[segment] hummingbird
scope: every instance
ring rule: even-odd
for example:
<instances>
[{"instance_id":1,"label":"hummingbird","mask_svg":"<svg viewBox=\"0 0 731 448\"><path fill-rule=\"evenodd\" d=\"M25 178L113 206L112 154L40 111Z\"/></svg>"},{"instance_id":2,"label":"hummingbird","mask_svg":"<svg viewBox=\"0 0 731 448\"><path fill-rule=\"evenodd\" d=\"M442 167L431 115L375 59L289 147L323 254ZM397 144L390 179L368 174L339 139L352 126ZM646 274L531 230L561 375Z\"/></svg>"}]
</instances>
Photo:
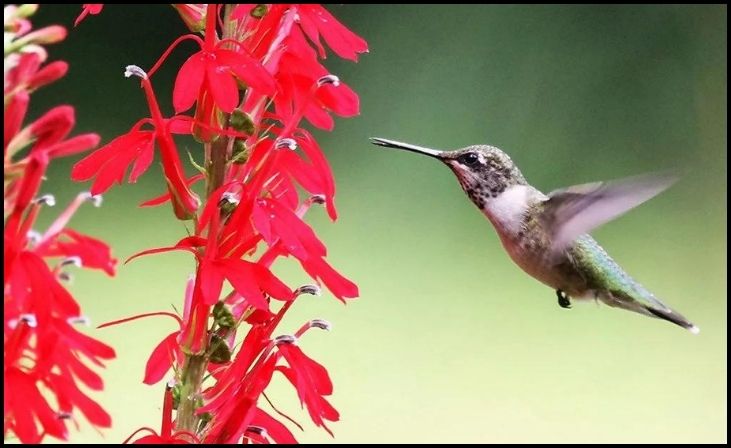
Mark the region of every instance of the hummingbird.
<instances>
[{"instance_id":1,"label":"hummingbird","mask_svg":"<svg viewBox=\"0 0 731 448\"><path fill-rule=\"evenodd\" d=\"M522 173L508 155L497 147L486 145L475 145L451 151L442 151L381 138L371 138L371 142L376 145L419 153L440 160L453 171L465 193L491 222L511 259L525 272L555 290L558 303L562 308L570 308L573 300L595 300L610 306L665 320L684 328L695 334L699 333L699 328L664 303L625 272L587 232L615 218L658 194L670 186L677 179L669 173L653 173L607 182L598 182L567 187L545 194L528 183Z\"/></svg>"}]
</instances>

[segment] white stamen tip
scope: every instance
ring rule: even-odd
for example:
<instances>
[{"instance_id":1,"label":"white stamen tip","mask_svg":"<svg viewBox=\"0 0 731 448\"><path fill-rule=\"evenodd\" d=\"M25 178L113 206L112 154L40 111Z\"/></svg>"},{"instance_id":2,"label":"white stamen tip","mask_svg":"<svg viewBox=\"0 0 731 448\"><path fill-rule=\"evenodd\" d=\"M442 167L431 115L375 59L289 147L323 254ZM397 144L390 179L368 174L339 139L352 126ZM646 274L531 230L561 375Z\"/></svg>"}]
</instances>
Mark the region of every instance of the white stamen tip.
<instances>
[{"instance_id":1,"label":"white stamen tip","mask_svg":"<svg viewBox=\"0 0 731 448\"><path fill-rule=\"evenodd\" d=\"M295 336L291 335L281 335L275 338L274 337L274 342L276 345L285 344L292 344L296 343L297 339Z\"/></svg>"},{"instance_id":2,"label":"white stamen tip","mask_svg":"<svg viewBox=\"0 0 731 448\"><path fill-rule=\"evenodd\" d=\"M171 378L167 381L166 386L169 389L171 389L176 386L177 383L175 378Z\"/></svg>"},{"instance_id":3,"label":"white stamen tip","mask_svg":"<svg viewBox=\"0 0 731 448\"><path fill-rule=\"evenodd\" d=\"M221 202L226 202L232 204L237 204L241 201L240 200L236 194L231 192L226 192L222 194L221 198Z\"/></svg>"},{"instance_id":4,"label":"white stamen tip","mask_svg":"<svg viewBox=\"0 0 731 448\"><path fill-rule=\"evenodd\" d=\"M74 317L71 317L67 318L67 323L70 325L74 325L81 324L86 326L90 326L91 322L90 318L86 316L78 316Z\"/></svg>"},{"instance_id":5,"label":"white stamen tip","mask_svg":"<svg viewBox=\"0 0 731 448\"><path fill-rule=\"evenodd\" d=\"M8 322L9 327L12 329L16 328L19 322L24 322L31 328L37 328L37 319L35 315L36 314L28 313L26 314L21 314L18 319L13 319Z\"/></svg>"},{"instance_id":6,"label":"white stamen tip","mask_svg":"<svg viewBox=\"0 0 731 448\"><path fill-rule=\"evenodd\" d=\"M336 87L340 86L340 81L338 76L332 74L328 74L318 79L317 83L318 87L320 87L327 84L330 84Z\"/></svg>"},{"instance_id":7,"label":"white stamen tip","mask_svg":"<svg viewBox=\"0 0 731 448\"><path fill-rule=\"evenodd\" d=\"M697 334L696 335L700 333L700 328L694 325L687 329L693 334Z\"/></svg>"},{"instance_id":8,"label":"white stamen tip","mask_svg":"<svg viewBox=\"0 0 731 448\"><path fill-rule=\"evenodd\" d=\"M331 331L332 327L332 325L330 322L323 319L314 319L309 322L310 327L314 327L319 328L326 331Z\"/></svg>"},{"instance_id":9,"label":"white stamen tip","mask_svg":"<svg viewBox=\"0 0 731 448\"><path fill-rule=\"evenodd\" d=\"M139 66L133 65L129 65L125 67L124 76L128 78L132 76L136 76L143 79L147 79L148 77L147 73L141 68Z\"/></svg>"},{"instance_id":10,"label":"white stamen tip","mask_svg":"<svg viewBox=\"0 0 731 448\"><path fill-rule=\"evenodd\" d=\"M316 296L320 296L321 294L321 289L319 286L315 285L303 285L296 289L294 293L297 296L304 294L308 294Z\"/></svg>"},{"instance_id":11,"label":"white stamen tip","mask_svg":"<svg viewBox=\"0 0 731 448\"><path fill-rule=\"evenodd\" d=\"M268 437L268 434L265 428L257 426L247 426L247 431L255 433L263 437Z\"/></svg>"},{"instance_id":12,"label":"white stamen tip","mask_svg":"<svg viewBox=\"0 0 731 448\"><path fill-rule=\"evenodd\" d=\"M313 203L318 204L324 204L326 201L326 199L324 195L320 194L315 194L310 197L310 201Z\"/></svg>"},{"instance_id":13,"label":"white stamen tip","mask_svg":"<svg viewBox=\"0 0 731 448\"><path fill-rule=\"evenodd\" d=\"M70 256L72 257L68 257L62 261L61 262L61 266L67 266L72 265L81 268L83 264L82 265L82 260L80 257L76 256Z\"/></svg>"},{"instance_id":14,"label":"white stamen tip","mask_svg":"<svg viewBox=\"0 0 731 448\"><path fill-rule=\"evenodd\" d=\"M291 138L282 138L277 141L275 145L277 149L287 148L291 150L296 150L297 148L297 144L295 140Z\"/></svg>"},{"instance_id":15,"label":"white stamen tip","mask_svg":"<svg viewBox=\"0 0 731 448\"><path fill-rule=\"evenodd\" d=\"M89 192L83 192L85 193L81 193L81 194L85 200L90 200L88 201L92 202L93 206L99 208L102 204L103 200L103 196L101 195L93 195Z\"/></svg>"},{"instance_id":16,"label":"white stamen tip","mask_svg":"<svg viewBox=\"0 0 731 448\"><path fill-rule=\"evenodd\" d=\"M45 205L51 207L55 206L56 202L55 197L51 194L46 194L34 199L37 204Z\"/></svg>"},{"instance_id":17,"label":"white stamen tip","mask_svg":"<svg viewBox=\"0 0 731 448\"><path fill-rule=\"evenodd\" d=\"M41 240L42 236L40 233L34 230L29 230L26 235L27 238L32 245L36 244Z\"/></svg>"}]
</instances>

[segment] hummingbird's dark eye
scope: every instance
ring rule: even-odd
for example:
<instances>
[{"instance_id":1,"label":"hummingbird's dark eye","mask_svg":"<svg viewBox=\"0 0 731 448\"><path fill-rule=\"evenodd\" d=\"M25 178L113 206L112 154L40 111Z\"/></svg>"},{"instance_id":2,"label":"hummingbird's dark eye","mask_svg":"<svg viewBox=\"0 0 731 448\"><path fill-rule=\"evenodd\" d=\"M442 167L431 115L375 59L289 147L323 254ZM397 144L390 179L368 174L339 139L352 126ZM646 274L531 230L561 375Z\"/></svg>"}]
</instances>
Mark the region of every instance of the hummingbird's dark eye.
<instances>
[{"instance_id":1,"label":"hummingbird's dark eye","mask_svg":"<svg viewBox=\"0 0 731 448\"><path fill-rule=\"evenodd\" d=\"M470 152L463 155L459 157L459 162L465 165L471 166L477 163L479 159L478 155L475 153Z\"/></svg>"}]
</instances>

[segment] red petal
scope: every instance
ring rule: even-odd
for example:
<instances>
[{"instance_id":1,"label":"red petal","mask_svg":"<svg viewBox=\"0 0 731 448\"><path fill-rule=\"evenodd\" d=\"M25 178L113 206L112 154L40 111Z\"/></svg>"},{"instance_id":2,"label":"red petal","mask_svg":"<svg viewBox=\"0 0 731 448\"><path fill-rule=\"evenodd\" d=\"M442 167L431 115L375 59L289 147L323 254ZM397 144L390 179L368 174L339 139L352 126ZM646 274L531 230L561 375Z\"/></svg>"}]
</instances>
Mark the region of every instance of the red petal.
<instances>
[{"instance_id":1,"label":"red petal","mask_svg":"<svg viewBox=\"0 0 731 448\"><path fill-rule=\"evenodd\" d=\"M327 251L325 246L317 237L312 228L299 218L295 213L283 206L277 200L270 200L268 201L277 219L272 220L273 227L283 240L288 249L296 250L291 253L301 259L305 259L309 257L320 257L325 256ZM303 257L298 247L302 247L306 252Z\"/></svg>"},{"instance_id":2,"label":"red petal","mask_svg":"<svg viewBox=\"0 0 731 448\"><path fill-rule=\"evenodd\" d=\"M357 298L359 294L357 285L356 285L333 269L324 259L313 258L306 261L301 261L302 265L309 275L316 279L321 279L332 293L338 298L342 300L345 298Z\"/></svg>"},{"instance_id":3,"label":"red petal","mask_svg":"<svg viewBox=\"0 0 731 448\"><path fill-rule=\"evenodd\" d=\"M172 366L174 358L174 354L177 347L177 337L179 332L175 331L163 339L155 348L151 354L146 364L145 375L143 381L144 384L152 385L160 381Z\"/></svg>"},{"instance_id":4,"label":"red petal","mask_svg":"<svg viewBox=\"0 0 731 448\"><path fill-rule=\"evenodd\" d=\"M11 97L9 104L5 107L4 124L4 149L7 150L9 144L12 139L19 131L25 117L30 99L29 94L25 91L21 91Z\"/></svg>"},{"instance_id":5,"label":"red petal","mask_svg":"<svg viewBox=\"0 0 731 448\"><path fill-rule=\"evenodd\" d=\"M197 281L200 283L200 289L204 304L213 305L219 300L223 284L224 274L217 264L205 258L201 262L198 273Z\"/></svg>"},{"instance_id":6,"label":"red petal","mask_svg":"<svg viewBox=\"0 0 731 448\"><path fill-rule=\"evenodd\" d=\"M139 205L141 207L151 207L160 205L165 203L171 199L170 193L169 192L144 202ZM188 186L190 186L199 181L205 179L205 174L199 174L188 178L186 182Z\"/></svg>"},{"instance_id":7,"label":"red petal","mask_svg":"<svg viewBox=\"0 0 731 448\"><path fill-rule=\"evenodd\" d=\"M249 263L249 264L253 270L254 274L259 285L265 292L276 299L285 300L291 300L295 297L293 291L285 284L280 280L267 268L258 264Z\"/></svg>"},{"instance_id":8,"label":"red petal","mask_svg":"<svg viewBox=\"0 0 731 448\"><path fill-rule=\"evenodd\" d=\"M144 160L151 159L154 146L154 134L150 131L133 131L117 138L75 164L72 170L72 178L77 181L84 181L96 176L91 189L92 194L100 194L108 190L114 182L122 183L128 166L135 160L142 157L143 162L138 162L133 170L135 178L129 181L135 181L149 165L145 166Z\"/></svg>"},{"instance_id":9,"label":"red petal","mask_svg":"<svg viewBox=\"0 0 731 448\"><path fill-rule=\"evenodd\" d=\"M189 109L195 102L199 94L204 79L206 66L204 52L198 52L187 59L183 64L178 72L175 82L173 93L173 103L176 114Z\"/></svg>"},{"instance_id":10,"label":"red petal","mask_svg":"<svg viewBox=\"0 0 731 448\"><path fill-rule=\"evenodd\" d=\"M33 150L41 150L64 139L72 129L75 123L75 115L74 108L67 105L58 106L50 110L29 126L32 134L36 139Z\"/></svg>"},{"instance_id":11,"label":"red petal","mask_svg":"<svg viewBox=\"0 0 731 448\"><path fill-rule=\"evenodd\" d=\"M357 61L358 53L368 52L368 48L365 40L355 34L342 24L323 7L319 5L300 5L300 14L312 20L321 35L333 51L341 57L350 60Z\"/></svg>"},{"instance_id":12,"label":"red petal","mask_svg":"<svg viewBox=\"0 0 731 448\"><path fill-rule=\"evenodd\" d=\"M197 253L194 248L203 246L206 242L206 239L196 236L190 236L182 239L173 247L154 248L139 252L129 257L125 262L125 264L139 257L149 255L179 250L185 250L197 255Z\"/></svg>"},{"instance_id":13,"label":"red petal","mask_svg":"<svg viewBox=\"0 0 731 448\"><path fill-rule=\"evenodd\" d=\"M349 86L341 82L337 87L331 84L325 85L319 88L316 94L317 99L328 109L343 117L351 117L359 114L359 97Z\"/></svg>"},{"instance_id":14,"label":"red petal","mask_svg":"<svg viewBox=\"0 0 731 448\"><path fill-rule=\"evenodd\" d=\"M216 104L223 112L230 113L238 105L239 95L237 84L229 71L224 67L220 67L213 64L209 63L206 70L206 88L211 94Z\"/></svg>"},{"instance_id":15,"label":"red petal","mask_svg":"<svg viewBox=\"0 0 731 448\"><path fill-rule=\"evenodd\" d=\"M83 267L103 270L112 277L115 273L115 268L117 260L111 256L111 250L109 246L102 241L77 232L71 229L64 229L57 235L55 240L39 254L45 256L61 256L70 257L75 256L80 258Z\"/></svg>"},{"instance_id":16,"label":"red petal","mask_svg":"<svg viewBox=\"0 0 731 448\"><path fill-rule=\"evenodd\" d=\"M93 390L103 390L103 382L101 377L83 363L76 356L69 356L66 360L67 365L75 377L76 377L88 387Z\"/></svg>"},{"instance_id":17,"label":"red petal","mask_svg":"<svg viewBox=\"0 0 731 448\"><path fill-rule=\"evenodd\" d=\"M266 429L270 437L278 444L294 444L298 443L292 434L286 426L262 410L257 408L256 412L252 421L252 425L258 426Z\"/></svg>"},{"instance_id":18,"label":"red petal","mask_svg":"<svg viewBox=\"0 0 731 448\"><path fill-rule=\"evenodd\" d=\"M60 401L65 401L72 404L82 412L89 422L97 426L106 428L111 426L111 418L107 412L98 404L82 393L72 382L68 382L57 375L52 375L50 382L54 389L57 393Z\"/></svg>"},{"instance_id":19,"label":"red petal","mask_svg":"<svg viewBox=\"0 0 731 448\"><path fill-rule=\"evenodd\" d=\"M216 50L216 58L219 65L228 67L235 75L249 86L263 94L270 95L274 94L275 90L274 80L271 74L262 66L260 62L242 51L237 52L229 50L219 50Z\"/></svg>"},{"instance_id":20,"label":"red petal","mask_svg":"<svg viewBox=\"0 0 731 448\"><path fill-rule=\"evenodd\" d=\"M252 266L253 264L243 260L233 259L219 260L222 271L237 292L246 299L249 304L259 309L269 309L268 305L257 282Z\"/></svg>"}]
</instances>

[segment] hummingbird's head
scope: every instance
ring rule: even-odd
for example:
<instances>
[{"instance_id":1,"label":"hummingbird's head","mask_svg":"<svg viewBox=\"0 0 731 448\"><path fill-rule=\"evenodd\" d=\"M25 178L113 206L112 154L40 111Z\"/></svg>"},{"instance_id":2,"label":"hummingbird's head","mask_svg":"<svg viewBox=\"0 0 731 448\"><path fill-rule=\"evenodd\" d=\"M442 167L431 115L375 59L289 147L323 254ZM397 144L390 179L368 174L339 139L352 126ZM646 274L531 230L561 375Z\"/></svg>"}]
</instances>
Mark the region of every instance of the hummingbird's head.
<instances>
[{"instance_id":1,"label":"hummingbird's head","mask_svg":"<svg viewBox=\"0 0 731 448\"><path fill-rule=\"evenodd\" d=\"M508 155L498 148L487 145L475 145L452 151L441 151L379 138L371 138L372 144L415 152L439 159L451 168L463 189L477 206L483 208L486 201L498 196L508 188L514 185L527 185L526 180Z\"/></svg>"}]
</instances>

